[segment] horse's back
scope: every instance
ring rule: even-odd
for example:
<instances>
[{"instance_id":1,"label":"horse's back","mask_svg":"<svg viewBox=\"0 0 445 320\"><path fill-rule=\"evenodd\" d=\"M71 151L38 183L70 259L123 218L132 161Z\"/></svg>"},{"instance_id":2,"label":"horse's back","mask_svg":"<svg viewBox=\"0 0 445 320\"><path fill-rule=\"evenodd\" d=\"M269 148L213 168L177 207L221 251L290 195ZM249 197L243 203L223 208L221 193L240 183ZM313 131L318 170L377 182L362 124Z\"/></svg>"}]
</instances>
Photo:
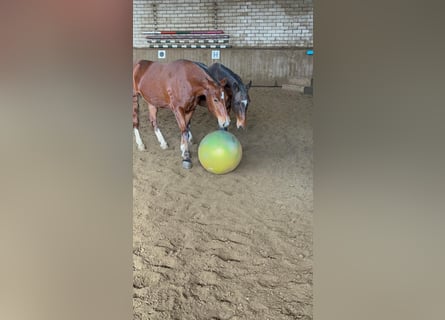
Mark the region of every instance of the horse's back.
<instances>
[{"instance_id":1,"label":"horse's back","mask_svg":"<svg viewBox=\"0 0 445 320\"><path fill-rule=\"evenodd\" d=\"M133 75L135 91L139 93L150 103L156 106L160 107L168 105L171 99L179 101L188 101L193 94L193 88L201 87L203 78L206 76L203 70L202 70L190 60L181 59L166 63L157 62L146 60L139 60L135 65L133 71Z\"/></svg>"},{"instance_id":2,"label":"horse's back","mask_svg":"<svg viewBox=\"0 0 445 320\"><path fill-rule=\"evenodd\" d=\"M199 73L200 71L192 61L182 59L166 63L164 63L146 60L141 60L137 61L134 67L133 72L134 77L140 79L146 75L150 78L156 78L156 81L162 82L166 82L173 78L178 78L183 77L182 81L187 80L185 78L188 74Z\"/></svg>"}]
</instances>

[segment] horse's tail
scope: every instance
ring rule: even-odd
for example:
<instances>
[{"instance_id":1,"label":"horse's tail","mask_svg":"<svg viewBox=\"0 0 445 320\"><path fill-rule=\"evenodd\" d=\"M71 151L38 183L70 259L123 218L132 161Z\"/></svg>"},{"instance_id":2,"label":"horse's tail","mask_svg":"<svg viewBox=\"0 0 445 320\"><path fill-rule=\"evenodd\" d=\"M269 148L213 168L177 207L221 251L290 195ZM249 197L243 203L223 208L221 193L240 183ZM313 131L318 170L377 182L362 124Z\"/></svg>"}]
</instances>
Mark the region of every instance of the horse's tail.
<instances>
[{"instance_id":1,"label":"horse's tail","mask_svg":"<svg viewBox=\"0 0 445 320\"><path fill-rule=\"evenodd\" d=\"M138 129L139 125L139 108L138 85L140 67L140 61L138 61L138 62L134 64L133 69L132 78L133 82L132 99L133 119L133 128L134 128Z\"/></svg>"},{"instance_id":2,"label":"horse's tail","mask_svg":"<svg viewBox=\"0 0 445 320\"><path fill-rule=\"evenodd\" d=\"M138 60L133 66L132 80L133 80L132 98L133 120L133 128L139 129L139 83L142 76L141 67L144 63L143 60Z\"/></svg>"}]
</instances>

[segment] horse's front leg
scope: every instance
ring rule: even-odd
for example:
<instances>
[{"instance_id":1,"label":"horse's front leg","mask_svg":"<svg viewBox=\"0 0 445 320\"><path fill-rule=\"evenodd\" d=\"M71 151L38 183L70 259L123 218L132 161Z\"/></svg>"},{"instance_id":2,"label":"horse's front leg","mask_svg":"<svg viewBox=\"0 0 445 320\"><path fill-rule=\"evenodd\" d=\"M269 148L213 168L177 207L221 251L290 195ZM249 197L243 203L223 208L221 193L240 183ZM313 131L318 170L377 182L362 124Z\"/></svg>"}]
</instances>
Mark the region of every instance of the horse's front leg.
<instances>
[{"instance_id":1,"label":"horse's front leg","mask_svg":"<svg viewBox=\"0 0 445 320\"><path fill-rule=\"evenodd\" d=\"M192 142L193 137L191 131L191 123L189 122L187 126L188 140L189 143L192 144L193 144L193 140Z\"/></svg>"},{"instance_id":2,"label":"horse's front leg","mask_svg":"<svg viewBox=\"0 0 445 320\"><path fill-rule=\"evenodd\" d=\"M189 152L188 130L187 130L183 132L182 131L181 140L181 147L182 161L182 165L184 169L188 169L192 168L192 164L190 150Z\"/></svg>"},{"instance_id":3,"label":"horse's front leg","mask_svg":"<svg viewBox=\"0 0 445 320\"><path fill-rule=\"evenodd\" d=\"M186 121L186 115L183 109L179 108L174 111L174 112L179 128L181 132L181 147L180 145L182 160L182 165L184 169L189 169L193 166L192 165L191 157L189 149L189 137L188 124Z\"/></svg>"},{"instance_id":4,"label":"horse's front leg","mask_svg":"<svg viewBox=\"0 0 445 320\"><path fill-rule=\"evenodd\" d=\"M194 109L190 111L186 113L185 112L185 117L186 125L188 136L188 142L191 144L193 144L192 140L193 138L191 131L191 118L194 112Z\"/></svg>"}]
</instances>

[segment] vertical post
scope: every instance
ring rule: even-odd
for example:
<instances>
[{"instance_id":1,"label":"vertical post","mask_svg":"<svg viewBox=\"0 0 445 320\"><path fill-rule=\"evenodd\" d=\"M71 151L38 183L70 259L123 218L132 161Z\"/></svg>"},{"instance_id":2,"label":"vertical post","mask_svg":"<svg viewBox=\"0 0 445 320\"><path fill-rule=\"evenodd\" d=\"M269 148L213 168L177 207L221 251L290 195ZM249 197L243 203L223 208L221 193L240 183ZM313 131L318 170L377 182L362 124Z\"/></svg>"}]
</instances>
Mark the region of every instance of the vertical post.
<instances>
[{"instance_id":1,"label":"vertical post","mask_svg":"<svg viewBox=\"0 0 445 320\"><path fill-rule=\"evenodd\" d=\"M153 16L154 26L154 30L157 31L158 29L157 12L157 4L155 3L152 4L153 10Z\"/></svg>"},{"instance_id":2,"label":"vertical post","mask_svg":"<svg viewBox=\"0 0 445 320\"><path fill-rule=\"evenodd\" d=\"M218 10L217 3L215 0L214 5L214 29L217 30L218 28L218 21L217 23L218 15Z\"/></svg>"}]
</instances>

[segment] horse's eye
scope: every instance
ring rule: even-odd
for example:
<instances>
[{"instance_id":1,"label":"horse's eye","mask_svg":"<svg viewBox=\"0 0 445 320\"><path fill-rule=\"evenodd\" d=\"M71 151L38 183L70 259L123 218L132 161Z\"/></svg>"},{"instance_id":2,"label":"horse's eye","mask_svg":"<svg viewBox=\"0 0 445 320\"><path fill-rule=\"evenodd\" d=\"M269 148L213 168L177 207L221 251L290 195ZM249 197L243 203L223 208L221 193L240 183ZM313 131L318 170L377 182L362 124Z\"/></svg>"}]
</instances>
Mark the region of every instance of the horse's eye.
<instances>
[{"instance_id":1,"label":"horse's eye","mask_svg":"<svg viewBox=\"0 0 445 320\"><path fill-rule=\"evenodd\" d=\"M214 97L214 102L218 102L219 101L215 98Z\"/></svg>"}]
</instances>

